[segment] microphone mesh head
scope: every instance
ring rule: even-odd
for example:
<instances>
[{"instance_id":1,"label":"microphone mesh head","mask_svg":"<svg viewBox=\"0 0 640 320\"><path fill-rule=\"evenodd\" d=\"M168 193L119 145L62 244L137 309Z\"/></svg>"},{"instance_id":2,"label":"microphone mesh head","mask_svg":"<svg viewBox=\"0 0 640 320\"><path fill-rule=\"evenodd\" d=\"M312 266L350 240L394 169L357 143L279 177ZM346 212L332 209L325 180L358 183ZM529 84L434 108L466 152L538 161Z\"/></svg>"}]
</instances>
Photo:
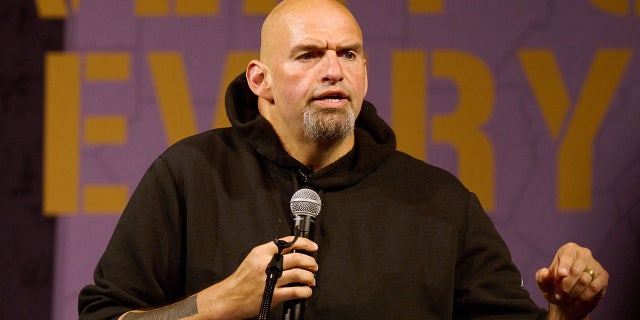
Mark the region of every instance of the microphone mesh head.
<instances>
[{"instance_id":1,"label":"microphone mesh head","mask_svg":"<svg viewBox=\"0 0 640 320\"><path fill-rule=\"evenodd\" d=\"M302 214L303 215L310 215L315 217L319 214L321 207L321 200L318 194L314 191L310 189L304 188L295 192L292 197L290 201L290 207L293 214L296 215Z\"/></svg>"}]
</instances>

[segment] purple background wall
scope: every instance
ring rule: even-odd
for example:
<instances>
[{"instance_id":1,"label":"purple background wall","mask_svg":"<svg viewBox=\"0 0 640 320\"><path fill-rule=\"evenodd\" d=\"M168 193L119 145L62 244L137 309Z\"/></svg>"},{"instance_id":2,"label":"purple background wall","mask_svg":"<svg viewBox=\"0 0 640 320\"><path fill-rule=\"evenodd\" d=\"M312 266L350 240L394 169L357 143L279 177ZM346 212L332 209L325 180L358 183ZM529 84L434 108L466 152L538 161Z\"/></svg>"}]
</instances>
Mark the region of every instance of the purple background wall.
<instances>
[{"instance_id":1,"label":"purple background wall","mask_svg":"<svg viewBox=\"0 0 640 320\"><path fill-rule=\"evenodd\" d=\"M634 290L640 280L636 270L640 265L640 189L637 182L640 178L640 76L640 10L638 1L625 0L605 2L622 12L603 9L599 1L576 0L518 1L499 0L485 1L444 0L442 13L415 14L408 9L408 1L350 0L346 3L359 20L364 31L369 63L369 100L375 103L384 117L391 122L393 55L400 50L420 50L426 54L427 66L431 66L432 53L447 50L467 53L488 65L495 87L495 101L490 119L483 129L493 145L496 189L495 208L489 214L511 249L514 260L523 273L525 284L538 304L545 305L535 287L533 275L539 267L548 265L557 247L570 240L591 248L611 274L611 284L606 298L594 314L594 319L633 319L640 315L631 303L637 296ZM148 55L175 50L183 60L198 131L210 129L229 52L258 50L260 24L264 16L244 14L242 1L219 1L218 14L201 16L181 16L173 13L174 0L167 14L152 17L136 15L133 0L98 1L81 1L79 7L66 15L65 51L83 56L98 52L124 52L130 57L130 75L127 81L115 83L82 83L81 116L116 114L126 117L128 134L125 144L116 146L81 146L79 181L81 186L91 183L122 183L132 190L148 165L168 145L158 106L158 91L154 85ZM563 210L558 208L556 189L559 140L550 134L540 106L518 56L518 51L543 48L553 53L570 99L569 118L575 114L575 107L597 51L611 49L626 50L632 54L593 141L584 140L593 148L593 192L591 208L586 210ZM80 210L69 215L56 217L54 275L52 282L52 320L77 318L76 303L80 288L91 281L92 271L117 221L117 214L89 214ZM457 174L459 162L455 148L434 142L430 125L433 118L451 111L458 98L457 88L447 81L437 79L427 67L427 134L419 138L429 149L427 160ZM0 129L9 128L17 134L11 141L38 140L34 133L7 126L3 112ZM2 141L9 155L27 147ZM0 205L3 216L16 214L4 200ZM33 126L41 126L40 114L31 114ZM32 163L40 163L38 152L29 152ZM20 178L9 174L8 185L16 185ZM9 188L3 188L10 199L20 198ZM3 264L16 266L7 255L3 255ZM560 137L566 132L569 120L564 120ZM41 232L34 226L26 233L34 235ZM418 103L406 108L426 108Z\"/></svg>"}]
</instances>

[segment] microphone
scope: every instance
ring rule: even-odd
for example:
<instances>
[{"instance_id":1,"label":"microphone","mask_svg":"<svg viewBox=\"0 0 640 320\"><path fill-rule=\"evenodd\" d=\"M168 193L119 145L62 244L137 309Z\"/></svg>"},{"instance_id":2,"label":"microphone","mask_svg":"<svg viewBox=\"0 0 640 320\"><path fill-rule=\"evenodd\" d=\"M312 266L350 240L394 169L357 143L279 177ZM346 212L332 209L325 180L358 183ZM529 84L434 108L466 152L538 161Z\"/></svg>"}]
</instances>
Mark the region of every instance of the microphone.
<instances>
[{"instance_id":1,"label":"microphone","mask_svg":"<svg viewBox=\"0 0 640 320\"><path fill-rule=\"evenodd\" d=\"M294 226L293 231L295 235L313 240L315 227L315 222L321 208L321 200L318 194L311 189L303 188L294 193L290 201L290 206L294 221ZM299 320L304 319L304 315L306 304L306 299L296 299L284 302L283 320Z\"/></svg>"}]
</instances>

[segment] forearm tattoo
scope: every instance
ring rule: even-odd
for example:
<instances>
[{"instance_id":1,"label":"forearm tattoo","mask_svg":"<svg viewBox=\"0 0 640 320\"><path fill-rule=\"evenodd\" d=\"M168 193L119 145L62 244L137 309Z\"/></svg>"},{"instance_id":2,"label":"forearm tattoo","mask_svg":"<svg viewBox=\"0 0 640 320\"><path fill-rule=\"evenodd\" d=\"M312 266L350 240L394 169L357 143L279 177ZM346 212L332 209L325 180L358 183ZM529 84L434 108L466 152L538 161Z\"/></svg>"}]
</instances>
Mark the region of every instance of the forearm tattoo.
<instances>
[{"instance_id":1,"label":"forearm tattoo","mask_svg":"<svg viewBox=\"0 0 640 320\"><path fill-rule=\"evenodd\" d=\"M198 314L197 301L197 295L193 295L186 299L175 304L157 309L144 312L130 312L123 317L123 320L176 320Z\"/></svg>"}]
</instances>

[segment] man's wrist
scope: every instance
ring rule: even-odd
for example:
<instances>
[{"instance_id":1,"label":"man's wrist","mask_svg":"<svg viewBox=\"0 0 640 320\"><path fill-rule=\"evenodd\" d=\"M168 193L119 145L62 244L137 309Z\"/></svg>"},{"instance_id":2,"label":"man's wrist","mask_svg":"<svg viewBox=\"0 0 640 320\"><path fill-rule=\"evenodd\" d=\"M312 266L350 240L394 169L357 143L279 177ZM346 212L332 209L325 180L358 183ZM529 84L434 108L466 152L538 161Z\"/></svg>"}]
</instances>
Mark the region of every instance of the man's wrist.
<instances>
[{"instance_id":1,"label":"man's wrist","mask_svg":"<svg viewBox=\"0 0 640 320\"><path fill-rule=\"evenodd\" d=\"M148 311L131 311L124 314L118 319L125 320L141 320L164 319L181 319L193 316L198 314L197 300L197 296L194 295L172 305Z\"/></svg>"},{"instance_id":2,"label":"man's wrist","mask_svg":"<svg viewBox=\"0 0 640 320\"><path fill-rule=\"evenodd\" d=\"M586 317L578 318L573 318L564 314L560 307L554 304L549 304L549 313L547 317L547 320L589 320L589 315L584 316Z\"/></svg>"}]
</instances>

